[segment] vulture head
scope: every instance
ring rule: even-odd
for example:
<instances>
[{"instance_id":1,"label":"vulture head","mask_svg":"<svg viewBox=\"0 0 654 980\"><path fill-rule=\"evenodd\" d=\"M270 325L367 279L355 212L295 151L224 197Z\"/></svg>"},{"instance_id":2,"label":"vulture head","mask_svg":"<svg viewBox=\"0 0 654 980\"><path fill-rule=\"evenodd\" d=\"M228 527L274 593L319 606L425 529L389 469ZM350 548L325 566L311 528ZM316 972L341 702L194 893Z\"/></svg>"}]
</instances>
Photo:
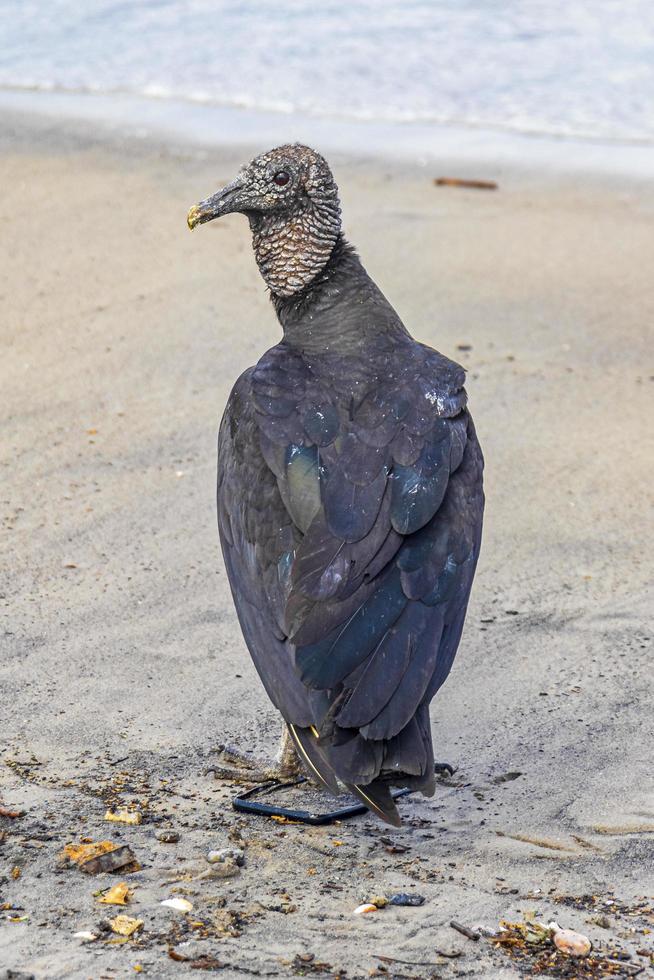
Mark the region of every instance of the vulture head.
<instances>
[{"instance_id":1,"label":"vulture head","mask_svg":"<svg viewBox=\"0 0 654 980\"><path fill-rule=\"evenodd\" d=\"M247 216L252 231L254 251L261 274L272 292L279 296L290 296L308 286L326 265L340 234L341 226L338 190L330 169L323 157L307 146L293 144L279 147L260 155L243 167L235 179L211 196L190 209L186 220L190 229L224 215L239 212Z\"/></svg>"}]
</instances>

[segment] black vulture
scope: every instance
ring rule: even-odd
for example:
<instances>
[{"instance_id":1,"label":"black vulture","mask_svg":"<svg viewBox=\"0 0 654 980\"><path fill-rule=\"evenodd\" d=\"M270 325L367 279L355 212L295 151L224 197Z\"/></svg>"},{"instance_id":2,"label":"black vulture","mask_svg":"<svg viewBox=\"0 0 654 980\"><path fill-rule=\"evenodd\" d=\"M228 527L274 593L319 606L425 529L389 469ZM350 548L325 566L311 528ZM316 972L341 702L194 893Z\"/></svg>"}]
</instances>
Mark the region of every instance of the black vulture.
<instances>
[{"instance_id":1,"label":"black vulture","mask_svg":"<svg viewBox=\"0 0 654 980\"><path fill-rule=\"evenodd\" d=\"M400 825L390 786L407 786L432 796L436 786L428 705L449 674L459 642L480 547L484 498L482 487L483 458L468 409L462 367L412 337L342 234L338 190L327 162L311 148L296 144L275 148L247 164L230 184L189 210L189 228L235 211L248 216L254 252L283 330L283 339L236 380L221 422L218 447L218 521L227 573L244 638L269 697L283 717L288 743L314 778L335 794L344 785L386 822Z\"/></svg>"}]
</instances>

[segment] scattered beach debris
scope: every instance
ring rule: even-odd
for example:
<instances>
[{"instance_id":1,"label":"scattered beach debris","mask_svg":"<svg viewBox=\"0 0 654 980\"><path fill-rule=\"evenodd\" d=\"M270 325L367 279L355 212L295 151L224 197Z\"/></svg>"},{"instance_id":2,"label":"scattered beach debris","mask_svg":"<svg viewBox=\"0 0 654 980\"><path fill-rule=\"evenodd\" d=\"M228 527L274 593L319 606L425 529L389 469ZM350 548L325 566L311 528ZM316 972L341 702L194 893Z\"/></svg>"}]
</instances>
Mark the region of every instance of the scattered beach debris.
<instances>
[{"instance_id":1,"label":"scattered beach debris","mask_svg":"<svg viewBox=\"0 0 654 980\"><path fill-rule=\"evenodd\" d=\"M554 922L547 925L536 920L535 913L526 913L522 922L501 921L498 932L487 940L496 948L500 949L513 960L529 960L530 975L541 975L579 979L612 976L619 977L636 976L643 972L644 967L625 962L630 958L629 954L613 948L605 952L599 950L593 951L589 938L572 930L562 929Z\"/></svg>"},{"instance_id":2,"label":"scattered beach debris","mask_svg":"<svg viewBox=\"0 0 654 980\"><path fill-rule=\"evenodd\" d=\"M654 926L654 899L645 897L637 898L631 902L627 902L617 899L612 892L605 896L590 894L586 894L577 896L564 894L556 894L551 897L558 904L562 904L583 911L607 913L625 915L631 918L641 918Z\"/></svg>"},{"instance_id":3,"label":"scattered beach debris","mask_svg":"<svg viewBox=\"0 0 654 980\"><path fill-rule=\"evenodd\" d=\"M107 810L104 816L105 821L121 823L129 825L140 825L142 822L142 816L140 812L136 810L130 810L126 808L120 808L116 810Z\"/></svg>"},{"instance_id":4,"label":"scattered beach debris","mask_svg":"<svg viewBox=\"0 0 654 980\"><path fill-rule=\"evenodd\" d=\"M102 892L98 899L99 903L105 904L122 905L127 905L131 898L131 891L126 882L121 882Z\"/></svg>"},{"instance_id":5,"label":"scattered beach debris","mask_svg":"<svg viewBox=\"0 0 654 980\"><path fill-rule=\"evenodd\" d=\"M412 907L418 907L424 904L425 900L423 896L404 893L396 893L389 897L382 895L372 895L361 905L354 910L354 914L365 914L369 912L382 909L389 906Z\"/></svg>"},{"instance_id":6,"label":"scattered beach debris","mask_svg":"<svg viewBox=\"0 0 654 980\"><path fill-rule=\"evenodd\" d=\"M497 190L499 186L496 181L463 178L447 177L434 178L434 185L452 187L485 190Z\"/></svg>"},{"instance_id":7,"label":"scattered beach debris","mask_svg":"<svg viewBox=\"0 0 654 980\"><path fill-rule=\"evenodd\" d=\"M480 932L474 929L472 929L462 924L455 920L450 920L450 927L472 941L478 941L480 937Z\"/></svg>"},{"instance_id":8,"label":"scattered beach debris","mask_svg":"<svg viewBox=\"0 0 654 980\"><path fill-rule=\"evenodd\" d=\"M549 926L554 944L561 952L574 957L584 957L588 956L592 949L592 945L589 939L580 933L567 929L563 929L555 922L551 922Z\"/></svg>"},{"instance_id":9,"label":"scattered beach debris","mask_svg":"<svg viewBox=\"0 0 654 980\"><path fill-rule=\"evenodd\" d=\"M388 905L408 907L419 907L423 905L425 901L425 896L403 893L398 893L391 896L388 900Z\"/></svg>"},{"instance_id":10,"label":"scattered beach debris","mask_svg":"<svg viewBox=\"0 0 654 980\"><path fill-rule=\"evenodd\" d=\"M230 909L222 908L215 911L212 917L212 926L213 934L219 937L236 938L241 936L244 928L248 925L251 920L259 915L259 911L241 912Z\"/></svg>"},{"instance_id":11,"label":"scattered beach debris","mask_svg":"<svg viewBox=\"0 0 654 980\"><path fill-rule=\"evenodd\" d=\"M179 897L175 897L164 900L160 903L162 906L170 908L177 911L186 912L190 912L193 908L193 904L186 899Z\"/></svg>"},{"instance_id":12,"label":"scattered beach debris","mask_svg":"<svg viewBox=\"0 0 654 980\"><path fill-rule=\"evenodd\" d=\"M525 913L523 922L510 922L502 920L498 931L493 938L493 942L508 942L507 934L513 934L528 943L540 943L549 942L552 937L552 930L550 926L538 921L534 912Z\"/></svg>"},{"instance_id":13,"label":"scattered beach debris","mask_svg":"<svg viewBox=\"0 0 654 980\"><path fill-rule=\"evenodd\" d=\"M60 857L70 864L75 865L83 872L94 875L107 872L112 873L120 870L123 874L140 870L140 865L129 845L121 845L105 840L105 841L66 845Z\"/></svg>"},{"instance_id":14,"label":"scattered beach debris","mask_svg":"<svg viewBox=\"0 0 654 980\"><path fill-rule=\"evenodd\" d=\"M131 917L124 914L119 914L109 921L112 931L116 934L128 938L144 926L143 920Z\"/></svg>"},{"instance_id":15,"label":"scattered beach debris","mask_svg":"<svg viewBox=\"0 0 654 980\"><path fill-rule=\"evenodd\" d=\"M171 830L160 830L156 832L155 836L158 841L164 843L169 843L174 844L180 842L180 835L177 831Z\"/></svg>"},{"instance_id":16,"label":"scattered beach debris","mask_svg":"<svg viewBox=\"0 0 654 980\"><path fill-rule=\"evenodd\" d=\"M74 933L72 937L78 939L84 942L92 942L98 939L96 934L90 931L86 931L82 930Z\"/></svg>"}]
</instances>

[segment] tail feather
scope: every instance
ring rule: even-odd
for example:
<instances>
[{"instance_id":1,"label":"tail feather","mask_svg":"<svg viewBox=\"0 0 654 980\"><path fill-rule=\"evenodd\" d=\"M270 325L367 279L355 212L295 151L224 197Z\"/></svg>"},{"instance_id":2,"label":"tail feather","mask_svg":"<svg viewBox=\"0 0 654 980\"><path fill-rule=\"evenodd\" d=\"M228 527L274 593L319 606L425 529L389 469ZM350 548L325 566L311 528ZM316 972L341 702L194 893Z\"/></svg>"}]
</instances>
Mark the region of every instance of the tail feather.
<instances>
[{"instance_id":1,"label":"tail feather","mask_svg":"<svg viewBox=\"0 0 654 980\"><path fill-rule=\"evenodd\" d=\"M401 818L391 793L391 784L410 786L429 796L434 792L435 784L429 726L425 722L424 712L419 712L419 717L412 721L409 731L386 742L387 756L384 760L384 771L381 778L374 778L369 782L349 781L344 771L340 777L344 786L380 819L394 827L401 827ZM288 728L299 756L308 772L325 790L337 796L342 792L334 766L336 759L332 759L340 745L334 745L332 739L325 739L321 746L321 737L315 728L302 728L288 723ZM349 779L353 780L354 772L362 767L346 765L345 770L350 769ZM352 742L365 741L356 735L344 743L346 747ZM412 752L416 752L417 760L410 759ZM338 763L347 761L339 756ZM381 743L369 743L381 747ZM340 771L342 767L337 764L336 768ZM379 765L383 757L380 752Z\"/></svg>"},{"instance_id":2,"label":"tail feather","mask_svg":"<svg viewBox=\"0 0 654 980\"><path fill-rule=\"evenodd\" d=\"M299 756L311 776L317 780L324 789L337 796L341 793L336 776L324 754L320 749L318 743L318 738L310 728L299 728L292 724L287 725Z\"/></svg>"},{"instance_id":3,"label":"tail feather","mask_svg":"<svg viewBox=\"0 0 654 980\"><path fill-rule=\"evenodd\" d=\"M367 785L363 786L346 783L347 789L360 800L383 821L395 827L402 827L400 816L391 794L389 785L379 779Z\"/></svg>"}]
</instances>

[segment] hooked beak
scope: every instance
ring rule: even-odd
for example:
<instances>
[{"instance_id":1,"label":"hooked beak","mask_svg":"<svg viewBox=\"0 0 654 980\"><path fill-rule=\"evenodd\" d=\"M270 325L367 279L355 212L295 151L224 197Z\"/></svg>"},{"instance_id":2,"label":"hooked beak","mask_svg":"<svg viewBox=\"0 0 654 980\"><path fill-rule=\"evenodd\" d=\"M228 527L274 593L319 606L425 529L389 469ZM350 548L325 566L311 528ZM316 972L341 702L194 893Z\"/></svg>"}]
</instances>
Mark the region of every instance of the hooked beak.
<instances>
[{"instance_id":1,"label":"hooked beak","mask_svg":"<svg viewBox=\"0 0 654 980\"><path fill-rule=\"evenodd\" d=\"M198 225L239 210L239 202L238 193L243 187L236 179L207 199L191 207L187 216L187 224L191 231Z\"/></svg>"}]
</instances>

